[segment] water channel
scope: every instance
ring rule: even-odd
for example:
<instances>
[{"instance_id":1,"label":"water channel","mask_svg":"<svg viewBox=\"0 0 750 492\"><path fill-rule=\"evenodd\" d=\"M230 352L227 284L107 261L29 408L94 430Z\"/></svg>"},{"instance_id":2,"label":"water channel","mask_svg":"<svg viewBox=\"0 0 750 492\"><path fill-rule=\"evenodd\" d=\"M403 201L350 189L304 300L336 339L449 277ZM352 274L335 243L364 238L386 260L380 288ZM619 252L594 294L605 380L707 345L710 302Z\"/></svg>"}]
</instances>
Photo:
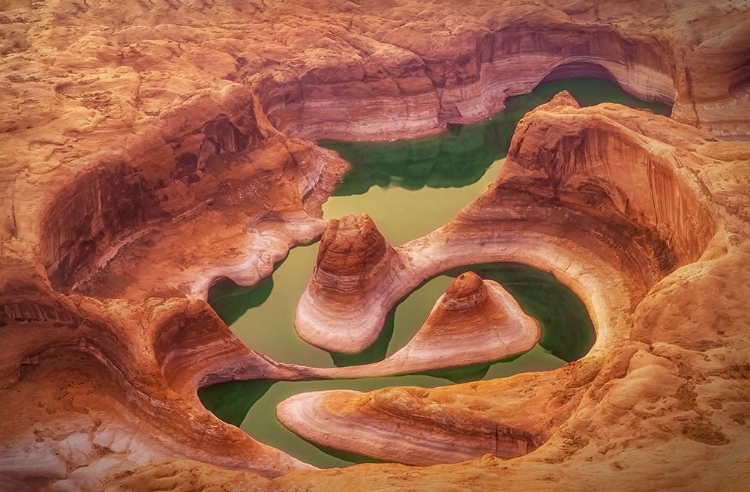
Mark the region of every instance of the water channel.
<instances>
[{"instance_id":1,"label":"water channel","mask_svg":"<svg viewBox=\"0 0 750 492\"><path fill-rule=\"evenodd\" d=\"M297 382L247 381L232 382L201 389L198 394L206 407L226 422L237 425L258 440L288 452L302 461L321 467L345 466L361 458L318 448L285 429L275 418L275 406L290 396L303 392L336 389L372 390L390 386L434 387L460 381L505 377L523 372L549 370L586 355L594 341L594 330L583 303L551 275L523 265L509 264L478 265L449 272L431 279L404 299L390 315L384 333L370 349L354 357L331 354L305 343L295 334L293 320L297 301L307 285L317 254L317 244L294 248L270 278L253 287L239 287L228 281L216 283L209 292L209 303L246 345L279 361L321 367L367 363L382 359L404 346L422 325L438 297L443 293L454 276L468 269L499 282L515 297L523 309L541 323L543 336L538 345L520 356L492 364L444 373L361 379ZM367 212L387 240L395 246L421 236L445 224L465 206L485 191L500 170L517 122L527 112L545 101L566 88L583 106L610 100L668 115L670 107L642 101L626 94L615 84L601 79L568 79L543 84L529 94L509 99L506 109L489 120L472 125L453 125L442 136L386 143L319 142L338 152L354 166L322 208L326 219Z\"/></svg>"}]
</instances>

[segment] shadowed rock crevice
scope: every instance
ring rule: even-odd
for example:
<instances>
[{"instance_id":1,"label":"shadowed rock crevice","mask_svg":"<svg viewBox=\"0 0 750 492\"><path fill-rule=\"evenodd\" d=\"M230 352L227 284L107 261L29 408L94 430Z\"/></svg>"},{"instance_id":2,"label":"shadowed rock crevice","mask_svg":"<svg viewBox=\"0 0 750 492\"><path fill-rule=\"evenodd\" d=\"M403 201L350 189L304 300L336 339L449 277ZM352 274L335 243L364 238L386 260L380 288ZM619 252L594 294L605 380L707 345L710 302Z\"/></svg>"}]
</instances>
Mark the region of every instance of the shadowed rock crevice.
<instances>
[{"instance_id":1,"label":"shadowed rock crevice","mask_svg":"<svg viewBox=\"0 0 750 492\"><path fill-rule=\"evenodd\" d=\"M53 285L63 287L69 284L94 254L106 249L120 232L143 227L148 218L158 217L161 213L159 203L147 189L139 171L123 164L110 167L101 167L84 175L60 194L50 208L44 226L42 253L47 273Z\"/></svg>"},{"instance_id":2,"label":"shadowed rock crevice","mask_svg":"<svg viewBox=\"0 0 750 492\"><path fill-rule=\"evenodd\" d=\"M610 81L616 83L618 82L614 75L608 70L599 64L583 61L579 62L574 61L563 63L557 66L553 69L540 81L540 85L550 82L564 79L572 77L592 77ZM662 101L668 104L673 104L673 101Z\"/></svg>"}]
</instances>

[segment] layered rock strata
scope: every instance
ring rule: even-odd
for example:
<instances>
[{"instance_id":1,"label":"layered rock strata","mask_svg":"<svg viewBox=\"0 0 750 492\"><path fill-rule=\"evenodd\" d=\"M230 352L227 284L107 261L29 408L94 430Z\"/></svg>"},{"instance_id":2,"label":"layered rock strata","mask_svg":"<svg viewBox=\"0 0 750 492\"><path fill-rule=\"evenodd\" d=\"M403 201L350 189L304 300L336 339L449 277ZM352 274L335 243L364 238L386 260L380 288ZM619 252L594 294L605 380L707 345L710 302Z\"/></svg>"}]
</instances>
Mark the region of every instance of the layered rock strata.
<instances>
[{"instance_id":1,"label":"layered rock strata","mask_svg":"<svg viewBox=\"0 0 750 492\"><path fill-rule=\"evenodd\" d=\"M59 280L61 289L101 298L121 298L137 300L149 297L187 297L205 299L211 280L228 275L243 284L254 284L270 274L289 248L312 240L320 234L325 224L320 218L320 199L329 192L348 165L326 152L298 142L285 142L271 140L258 147L236 154L212 158L201 181L185 186L181 180L162 190L162 202L177 201L175 209L141 227L137 234L125 235L99 232L103 244L92 243L88 265L79 265L67 255L47 267L54 283ZM185 244L188 237L196 249L210 253L187 257L171 255ZM78 227L67 214L66 221L58 223L56 217L51 217L48 226L65 232ZM88 216L108 213L100 202L80 211ZM87 189L79 192L93 200L104 190ZM112 194L119 197L121 192L115 189Z\"/></svg>"},{"instance_id":2,"label":"layered rock strata","mask_svg":"<svg viewBox=\"0 0 750 492\"><path fill-rule=\"evenodd\" d=\"M472 271L459 275L437 302L425 323L406 346L388 358L396 364L404 364L403 371L416 372L431 368L427 365L436 360L447 361L440 364L442 368L467 366L474 364L499 360L531 349L540 338L539 324L522 311L515 299L496 282L483 280ZM406 369L412 367L417 370Z\"/></svg>"},{"instance_id":3,"label":"layered rock strata","mask_svg":"<svg viewBox=\"0 0 750 492\"><path fill-rule=\"evenodd\" d=\"M403 267L399 258L377 229L369 216L363 214L359 216L347 216L329 221L321 239L316 263L310 282L299 302L295 318L295 327L300 337L311 344L331 352L350 353L361 352L376 339L385 321L383 307L393 303L387 291L378 287L390 284L391 280ZM342 318L336 310L345 305L346 316Z\"/></svg>"},{"instance_id":4,"label":"layered rock strata","mask_svg":"<svg viewBox=\"0 0 750 492\"><path fill-rule=\"evenodd\" d=\"M276 415L281 423L305 439L328 447L414 465L459 462L489 453L505 459L524 455L532 451L543 442L541 437L525 430L489 421L482 427L476 427L475 421L445 414L448 419L441 423L451 431L438 434L428 425L419 425L419 421L427 418L421 399L425 394L423 390L404 388L381 396L342 391L300 394L286 400L276 407ZM437 302L425 324L405 347L378 363L336 369L330 372L337 377L369 377L411 373L465 366L496 361L531 349L541 336L536 320L525 315L511 295L495 282L483 280L471 271L457 277ZM407 415L402 422L410 428L406 441L398 419ZM352 422L368 421L367 427L351 427ZM472 425L464 427L462 423L470 421Z\"/></svg>"},{"instance_id":5,"label":"layered rock strata","mask_svg":"<svg viewBox=\"0 0 750 492\"><path fill-rule=\"evenodd\" d=\"M526 263L553 272L581 297L602 295L601 302L633 304L644 295L648 288L676 268L697 259L716 231L711 216L695 195L699 187L691 173L682 167L675 169L669 149L686 145L690 137L669 134L670 120L657 119L649 113L613 105L599 105L596 110L584 109L566 91L534 110L521 121L496 185L444 227L395 249L386 282L372 282L367 289L378 293L374 296L391 301L367 312L370 326L382 327L382 320L395 303L427 279L449 269L473 263L507 261ZM319 326L362 324L362 317L349 315L347 301L329 297L319 300L313 281L303 295L304 306L326 305L315 319ZM605 299L604 292L581 287L582 275L570 273L584 254L591 268L612 272L604 282L625 295ZM680 132L706 140L706 134L682 125ZM609 332L600 332L595 350L609 342Z\"/></svg>"},{"instance_id":6,"label":"layered rock strata","mask_svg":"<svg viewBox=\"0 0 750 492\"><path fill-rule=\"evenodd\" d=\"M263 475L310 467L281 452L248 439L242 431L224 424L200 405L195 393L197 386L231 377L301 379L305 373L276 364L239 343L203 301L151 299L144 307L127 301L98 301L80 296L40 299L32 306L26 300L4 306L2 331L8 341L0 370L3 395L10 396L3 408L4 420L0 427L4 437L0 466L1 485L9 490L43 489L53 482L61 487L95 490L104 488L104 477L131 470L147 463L181 456L186 459L205 461L219 457L223 467L251 469ZM206 365L196 366L197 359Z\"/></svg>"},{"instance_id":7,"label":"layered rock strata","mask_svg":"<svg viewBox=\"0 0 750 492\"><path fill-rule=\"evenodd\" d=\"M286 424L314 442L381 459L415 463L417 455L429 457L419 464L446 462L459 458L441 442L469 443L468 435L487 435L488 419L502 429L522 430L539 445L531 460L560 460L572 452L585 459L612 439L625 439L627 425L611 431L604 429L622 417L639 430L665 426L678 435L680 459L698 459L701 446L728 446L719 452L726 460L747 458L743 448L748 438L740 426L731 423L729 407L738 409L744 396L732 394L733 376L703 388L724 402L733 402L725 411L711 410L711 418L683 399L685 391L694 391L696 386L695 343L657 338L645 319L662 318L653 298L666 294L679 305L677 294L690 272L697 275L715 261L735 262L745 257L742 235L747 228L738 207L746 199L722 192L724 184L711 185L703 178L718 166L739 170L750 154L747 144L720 143L703 132L645 112L608 104L582 109L565 92L528 114L520 123L503 169L491 189L444 227L396 250L411 260L402 283L417 286L421 269L432 271L451 267L470 257L477 261L517 261L549 269L577 293L588 307L597 330L597 341L590 355L557 371L423 391L405 401L402 389L387 389L367 394L334 391L297 396L280 405L279 414ZM705 342L718 350L713 354L703 353L714 375L730 368L742 349ZM481 406L484 396L514 393L512 404ZM473 451L461 444L462 457L486 454L488 443L477 438ZM628 409L593 410L624 398ZM715 330L728 333L716 325L697 336L713 340ZM515 461L517 469L530 470L529 462ZM647 411L645 400L664 403ZM536 388L520 397L515 388ZM543 409L535 398L547 392ZM588 428L593 417L605 426ZM671 308L670 314L695 327ZM618 460L627 460L626 443ZM644 410L654 422L638 417ZM486 408L469 415L467 408ZM742 186L739 176L730 187ZM612 385L614 374L623 381ZM695 316L695 309L688 309L686 316Z\"/></svg>"},{"instance_id":8,"label":"layered rock strata","mask_svg":"<svg viewBox=\"0 0 750 492\"><path fill-rule=\"evenodd\" d=\"M675 102L673 117L721 137L748 136L747 9L736 2L577 2L509 4L471 0L456 8L440 2L232 2L59 2L6 2L0 9L0 149L0 331L3 341L0 423L0 487L10 489L199 489L245 485L268 490L308 488L312 490L478 488L528 489L529 482L543 488L730 489L745 479L748 442L746 378L748 255L748 146L715 140L705 132L612 106L539 112L516 136L516 156L493 191L446 229L424 240L425 250L413 260L436 271L469 257L525 262L554 273L585 301L600 332L592 355L558 371L427 392L421 403L443 416L476 414L538 436L544 444L528 456L502 463L492 458L422 470L386 465L275 477L306 466L208 415L195 398L195 386L237 378L308 378L307 369L283 367L243 347L218 319L196 326L210 311L200 299L215 275L249 283L268 274L287 248L323 232L318 208L342 170L333 156L279 131L319 137L392 139L438 132L446 121L467 121L500 106L500 99L574 64L599 64L633 92ZM525 63L519 72L503 70L503 56ZM619 174L606 162L621 162L633 175ZM534 415L536 424L512 420L521 414ZM427 420L430 434L445 419ZM212 202L227 209L211 214Z\"/></svg>"},{"instance_id":9,"label":"layered rock strata","mask_svg":"<svg viewBox=\"0 0 750 492\"><path fill-rule=\"evenodd\" d=\"M467 6L467 12L481 9L487 24L462 25L460 12L450 19L455 36L428 27L430 22L409 22L408 7L403 22L393 21L384 28L366 16L358 18L357 31L337 26L330 28L330 38L343 40L347 45L342 54L350 70L343 74L328 64L301 74L277 73L259 83L264 93L263 108L275 125L288 133L323 138L391 139L427 134L448 122L463 123L487 117L502 109L505 98L528 92L548 76L558 73L590 74L616 80L625 90L641 98L673 104L675 118L707 129L717 135L748 136L742 113L748 106L746 71L748 56L742 39L748 37L748 25L739 21L727 31L728 18L742 10L729 3L719 6L695 5L670 13L668 7L646 2L627 5L600 5L575 3L556 8L542 8L532 5L496 16L510 6L497 4ZM418 13L423 16L441 15L436 3Z\"/></svg>"},{"instance_id":10,"label":"layered rock strata","mask_svg":"<svg viewBox=\"0 0 750 492\"><path fill-rule=\"evenodd\" d=\"M418 388L400 387L390 391L364 395L351 391L339 391L297 394L278 405L277 416L284 425L292 424L291 429L306 439L322 445L355 453L373 456L411 465L428 465L459 462L489 454L506 459L522 456L532 451L542 443L541 438L522 428L515 428L489 419L480 425L476 416L464 419L465 415L440 404L431 409L424 399L426 392ZM435 432L436 422L449 432ZM321 429L320 421L325 421L328 429ZM345 437L338 432L344 428L348 429ZM367 425L351 425L353 421ZM400 430L403 425L409 429Z\"/></svg>"},{"instance_id":11,"label":"layered rock strata","mask_svg":"<svg viewBox=\"0 0 750 492\"><path fill-rule=\"evenodd\" d=\"M437 301L425 323L405 346L380 362L356 366L313 370L317 377L349 378L387 376L462 367L493 362L530 350L538 341L541 335L538 322L525 314L513 297L495 281L483 280L474 272L467 272L457 277ZM290 430L297 431L296 424L289 420ZM280 412L281 421L285 422Z\"/></svg>"}]
</instances>

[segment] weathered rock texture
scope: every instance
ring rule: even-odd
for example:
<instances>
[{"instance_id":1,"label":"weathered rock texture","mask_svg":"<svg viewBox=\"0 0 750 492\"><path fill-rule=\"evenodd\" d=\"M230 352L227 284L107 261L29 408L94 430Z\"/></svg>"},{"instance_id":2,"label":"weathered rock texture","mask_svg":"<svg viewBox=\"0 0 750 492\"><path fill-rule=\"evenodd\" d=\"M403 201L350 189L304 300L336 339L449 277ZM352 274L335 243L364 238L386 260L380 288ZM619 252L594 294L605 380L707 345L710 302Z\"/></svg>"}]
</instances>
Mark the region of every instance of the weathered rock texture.
<instances>
[{"instance_id":1,"label":"weathered rock texture","mask_svg":"<svg viewBox=\"0 0 750 492\"><path fill-rule=\"evenodd\" d=\"M543 443L542 436L487 419L483 425L477 425L475 419L446 412L440 426L451 431L437 434L431 424L437 418L434 409L427 410L421 398L427 393L423 390L398 389L393 393L377 394L373 397L345 391L300 394L284 401L277 408L277 416L280 422L306 439L329 447L403 463L421 465L462 461L489 453L502 458L511 458L527 454ZM541 334L536 320L525 315L511 295L495 282L482 280L476 273L469 272L459 275L437 302L425 324L405 347L378 363L335 369L336 377L361 377L411 373L465 366L494 361L529 350L535 345ZM399 421L402 415L404 424L410 427L406 441ZM369 426L359 427L354 423L368 421Z\"/></svg>"},{"instance_id":2,"label":"weathered rock texture","mask_svg":"<svg viewBox=\"0 0 750 492\"><path fill-rule=\"evenodd\" d=\"M148 489L202 490L212 486L326 490L498 488L566 488L730 490L748 480L748 293L750 259L748 145L715 140L749 136L748 7L738 2L463 1L379 2L97 2L10 0L0 10L0 212L0 399L0 489ZM200 299L217 275L248 284L268 274L289 247L323 233L320 205L346 165L301 137L394 139L439 131L447 121L471 121L500 108L505 96L526 91L544 77L603 70L633 93L674 104L675 122L610 105L584 110L565 104L535 112L518 129L509 161L495 188L444 230L411 244L413 277L471 258L525 262L554 273L587 303L598 330L597 345L589 356L560 370L425 392L386 389L374 401L407 423L413 415L424 419L415 430L439 443L445 419L460 417L462 434L492 428L489 422L524 431L545 443L528 455L509 462L491 458L423 469L376 464L342 471L290 473L271 481L251 474L275 477L306 466L220 422L201 407L194 393L199 385L237 378L309 378L307 369L282 366L244 348ZM341 407L360 426L379 411L358 414L351 406Z\"/></svg>"},{"instance_id":3,"label":"weathered rock texture","mask_svg":"<svg viewBox=\"0 0 750 492\"><path fill-rule=\"evenodd\" d=\"M330 447L370 456L383 457L389 461L415 465L431 465L437 463L456 463L489 454L506 459L525 455L543 443L542 438L522 428L514 428L507 423L499 424L497 420L478 417L471 408L457 408L446 404L432 405L426 399L427 391L411 387L398 387L385 392L364 395L353 391L335 391L297 394L277 406L277 415L284 424L292 423L292 430L308 440ZM435 432L437 422L444 432ZM325 422L326 428L321 428L321 422ZM402 430L402 426L408 426L408 431ZM346 436L340 432L346 428ZM517 419L526 424L525 419Z\"/></svg>"},{"instance_id":4,"label":"weathered rock texture","mask_svg":"<svg viewBox=\"0 0 750 492\"><path fill-rule=\"evenodd\" d=\"M369 216L363 214L359 216L347 216L329 221L321 239L315 268L312 277L296 311L295 326L300 337L310 343L331 352L352 353L361 352L376 339L385 321L384 306L392 305L396 299L392 299L389 290L380 287L387 285L402 267L401 261L393 249L382 236ZM345 309L346 315L342 317L339 309ZM373 312L381 316L370 316Z\"/></svg>"},{"instance_id":5,"label":"weathered rock texture","mask_svg":"<svg viewBox=\"0 0 750 492\"><path fill-rule=\"evenodd\" d=\"M458 276L451 284L444 295L439 298L424 324L405 346L380 362L348 367L307 369L318 377L335 378L349 378L386 376L464 367L479 364L493 362L528 351L534 347L541 335L539 326L536 320L525 314L513 297L496 282L484 280L473 272L467 272ZM298 424L292 419L288 419L289 427L296 432ZM345 313L338 313L342 319L348 319Z\"/></svg>"},{"instance_id":6,"label":"weathered rock texture","mask_svg":"<svg viewBox=\"0 0 750 492\"><path fill-rule=\"evenodd\" d=\"M515 299L496 282L483 280L472 271L460 275L454 280L444 294L437 302L424 325L404 348L393 354L392 358L411 362L437 360L445 361L443 367L458 367L497 360L529 350L536 344L540 336L538 323L522 311Z\"/></svg>"},{"instance_id":7,"label":"weathered rock texture","mask_svg":"<svg viewBox=\"0 0 750 492\"><path fill-rule=\"evenodd\" d=\"M336 391L292 398L279 410L286 425L323 444L379 458L421 464L446 462L487 453L490 443L475 439L476 446L470 451L468 435L486 435L487 418L499 426L525 432L537 443L552 439L531 456L541 460L555 460L569 451L565 437L606 443L608 432L601 428L582 430L583 423L601 418L605 428L622 415L621 410L591 416L593 402L606 398L631 398L634 409L645 399L670 398L697 377L677 361L677 349L648 334L648 346L637 334L652 333L641 318L653 292L663 289L679 290L671 278L685 278L681 270L700 271L700 265L722 256L744 254L732 248L743 243L745 217L728 213L701 175L718 164L742 166L750 145L720 143L703 132L645 112L608 104L582 110L567 93L563 93L526 115L518 126L505 164L494 186L448 225L397 250L413 260L391 284L407 289L418 285L421 278L468 261L519 261L550 270L584 299L597 329L597 341L590 355L576 364L604 364L589 375L594 384L571 383L570 367L538 375L420 392L421 403L403 400L399 388L362 395ZM747 434L738 426L732 439L717 422L728 422L732 418L713 409L717 423L698 410L686 424L683 403L659 405L658 421L686 439L714 446L728 446L725 451L745 461ZM464 412L496 387L509 391L519 386L536 388L532 394L512 401L512 411L493 405L471 416ZM627 361L643 352L630 383L628 367L619 369L623 386L611 393L594 382L615 369L601 359L630 352ZM738 356L738 347L727 346L713 356L703 354L717 369ZM527 411L528 398L550 391L543 410ZM745 406L743 397L715 388L723 402ZM570 391L558 400L551 396L560 383ZM456 452L441 444L453 440L463 443ZM674 450L696 457L689 444ZM424 458L414 458L419 443L424 444ZM576 399L582 404L571 414L570 399ZM653 424L639 421L635 428L646 430ZM325 421L326 437L317 433Z\"/></svg>"}]
</instances>

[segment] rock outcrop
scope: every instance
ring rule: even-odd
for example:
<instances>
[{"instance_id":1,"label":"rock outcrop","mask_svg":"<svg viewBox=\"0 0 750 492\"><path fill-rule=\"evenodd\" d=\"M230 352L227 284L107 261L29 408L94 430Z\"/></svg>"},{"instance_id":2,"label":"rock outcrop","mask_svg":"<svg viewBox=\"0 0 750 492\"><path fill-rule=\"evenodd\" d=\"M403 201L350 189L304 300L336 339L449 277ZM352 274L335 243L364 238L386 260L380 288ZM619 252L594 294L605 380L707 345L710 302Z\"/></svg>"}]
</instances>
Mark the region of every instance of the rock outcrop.
<instances>
[{"instance_id":1,"label":"rock outcrop","mask_svg":"<svg viewBox=\"0 0 750 492\"><path fill-rule=\"evenodd\" d=\"M534 450L543 440L525 429L501 425L489 419L481 424L476 416L470 416L471 410L457 410L443 404L431 405L432 401L425 401L426 392L418 388L394 388L389 391L366 394L350 391L304 393L293 396L277 406L277 416L284 425L293 423L292 430L310 441L333 448L380 459L414 465L428 465L460 462L490 454L506 459L522 456ZM351 425L357 421L361 425Z\"/></svg>"},{"instance_id":2,"label":"rock outcrop","mask_svg":"<svg viewBox=\"0 0 750 492\"><path fill-rule=\"evenodd\" d=\"M405 346L383 360L375 363L331 369L310 369L317 377L336 378L351 378L385 376L443 370L493 362L528 351L537 343L540 337L540 330L537 321L525 314L513 297L495 281L483 280L474 272L467 272L458 276L436 303L424 324ZM293 431L298 431L298 423L291 419L282 421Z\"/></svg>"},{"instance_id":3,"label":"rock outcrop","mask_svg":"<svg viewBox=\"0 0 750 492\"><path fill-rule=\"evenodd\" d=\"M530 350L540 338L540 330L537 322L522 311L515 299L496 282L483 280L472 271L460 275L453 281L444 294L437 302L424 325L406 346L388 358L395 365L403 365L404 372L418 372L435 368L434 361L441 361L439 368L461 367L495 361Z\"/></svg>"},{"instance_id":4,"label":"rock outcrop","mask_svg":"<svg viewBox=\"0 0 750 492\"><path fill-rule=\"evenodd\" d=\"M530 482L548 488L730 489L747 478L748 420L747 362L750 241L748 143L720 141L750 136L747 43L750 15L741 3L667 2L526 1L522 5L469 0L457 6L438 1L284 2L11 2L0 8L0 154L0 332L4 349L0 361L0 488L12 490L205 489L214 485L309 490L479 488L527 489ZM590 356L556 371L427 391L391 389L374 396L328 394L315 400L317 409L337 400L344 428L372 423L379 447L395 439L391 419L415 425L409 438L433 440L428 462L437 462L447 439L462 443L473 435L491 453L493 427L503 447L509 435L522 436L515 449L535 452L503 463L491 457L421 470L384 464L311 474L304 463L256 441L206 412L194 394L199 385L239 378L301 379L315 371L278 364L243 347L202 301L213 278L225 276L248 285L268 275L291 246L319 237L325 226L319 210L347 165L303 138L394 139L440 132L448 122L470 122L501 108L506 96L528 91L541 79L567 72L611 77L634 94L675 104L671 120L609 104L583 110L561 100L532 114L518 127L509 158L495 187L443 229L394 251L409 267L391 283L397 300L430 276L452 266L477 261L521 261L553 273L585 301L599 333ZM405 462L407 447L393 446L393 456ZM332 445L353 449L340 435Z\"/></svg>"},{"instance_id":5,"label":"rock outcrop","mask_svg":"<svg viewBox=\"0 0 750 492\"><path fill-rule=\"evenodd\" d=\"M295 319L295 325L298 335L307 342L331 352L350 353L361 352L377 338L385 321L385 313L381 306L394 303L387 288L396 272L404 268L398 255L382 236L369 216L363 214L359 216L347 216L329 221L321 239L315 268L308 286L299 302Z\"/></svg>"},{"instance_id":6,"label":"rock outcrop","mask_svg":"<svg viewBox=\"0 0 750 492\"><path fill-rule=\"evenodd\" d=\"M741 427L732 423L729 409L745 396L733 394L733 361L739 347L717 340L728 332L692 309L670 308L668 318L690 327L691 337L705 342L688 342L668 329L654 331L647 320L666 319L656 300L665 295L679 306L693 305L695 291L680 302L677 293L693 282L713 282L705 277L712 268L744 259L745 217L736 214L747 199L726 193L723 182L704 182L705 173L717 166L738 171L750 154L748 144L718 142L704 132L645 112L608 104L581 109L569 95L563 93L528 114L519 125L506 162L492 188L444 227L397 250L413 262L403 275L404 283L420 277L420 271L437 271L464 261L517 261L549 269L585 301L597 329L597 341L589 355L556 371L429 390L419 390L419 398L398 388L369 393L338 391L294 396L278 408L279 419L308 439L346 451L411 464L433 464L487 454L491 442L476 438L472 449L469 436L487 435L488 420L498 426L501 435L514 436L515 452L537 448L533 459L556 463L572 453L584 459L619 441L622 451L617 460L628 466L626 437L633 432L667 432L679 442L671 451L690 461L700 456L700 446L728 446L719 453L730 462L733 455L747 457L742 448L749 438ZM726 405L727 410L711 409L711 419L697 409L694 379L707 368L725 383L705 383L704 389ZM734 322L744 326L749 320L722 301L720 312L734 312ZM495 400L505 393L514 395L508 406L479 403ZM515 459L511 468L531 472L531 463ZM672 477L680 483L687 479L674 468ZM695 349L706 359L697 367ZM536 398L549 392L542 408ZM440 443L458 442L456 451ZM497 454L509 452L504 440ZM623 417L629 423L610 428ZM739 176L729 187L742 186ZM535 388L520 396L515 390ZM663 402L657 407L649 407L648 401ZM627 411L614 402L627 402ZM475 413L466 412L470 408L485 408ZM592 419L603 424L592 429Z\"/></svg>"}]
</instances>

